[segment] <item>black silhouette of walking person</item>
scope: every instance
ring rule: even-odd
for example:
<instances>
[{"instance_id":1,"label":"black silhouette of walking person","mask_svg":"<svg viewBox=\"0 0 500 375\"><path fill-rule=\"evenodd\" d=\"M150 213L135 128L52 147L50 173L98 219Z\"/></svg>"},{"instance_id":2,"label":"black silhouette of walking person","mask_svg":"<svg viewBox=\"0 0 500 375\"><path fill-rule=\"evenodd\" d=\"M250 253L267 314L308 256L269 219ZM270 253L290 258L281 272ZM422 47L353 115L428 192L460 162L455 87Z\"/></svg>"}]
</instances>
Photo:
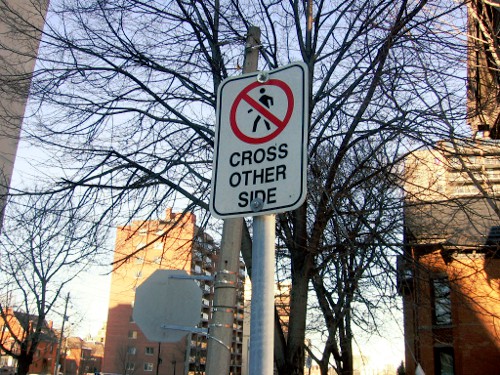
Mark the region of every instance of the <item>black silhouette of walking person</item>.
<instances>
[{"instance_id":1,"label":"black silhouette of walking person","mask_svg":"<svg viewBox=\"0 0 500 375\"><path fill-rule=\"evenodd\" d=\"M274 103L273 97L269 96L270 95L265 94L265 88L261 88L260 91L261 95L259 99L259 102L263 104L265 107L270 108ZM252 132L256 132L258 124L262 120L262 116L258 114L254 121L253 125ZM270 130L270 123L265 119L263 119L265 125L267 130ZM248 112L252 112L251 108Z\"/></svg>"}]
</instances>

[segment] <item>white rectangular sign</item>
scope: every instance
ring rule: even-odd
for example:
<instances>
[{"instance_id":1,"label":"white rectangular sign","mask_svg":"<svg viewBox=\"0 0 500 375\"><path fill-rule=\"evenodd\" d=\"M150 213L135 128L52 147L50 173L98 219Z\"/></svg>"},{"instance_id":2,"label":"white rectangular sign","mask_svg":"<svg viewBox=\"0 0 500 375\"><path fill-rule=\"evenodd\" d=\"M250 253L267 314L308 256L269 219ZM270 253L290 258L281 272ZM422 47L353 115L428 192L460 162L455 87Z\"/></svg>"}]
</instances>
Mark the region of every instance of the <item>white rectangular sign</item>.
<instances>
[{"instance_id":1,"label":"white rectangular sign","mask_svg":"<svg viewBox=\"0 0 500 375\"><path fill-rule=\"evenodd\" d=\"M261 215L292 210L299 207L306 198L307 139L308 121L308 79L307 66L302 63L296 63L268 72L257 72L229 78L223 81L218 89L217 104L217 118L210 206L211 213L216 217L225 218Z\"/></svg>"}]
</instances>

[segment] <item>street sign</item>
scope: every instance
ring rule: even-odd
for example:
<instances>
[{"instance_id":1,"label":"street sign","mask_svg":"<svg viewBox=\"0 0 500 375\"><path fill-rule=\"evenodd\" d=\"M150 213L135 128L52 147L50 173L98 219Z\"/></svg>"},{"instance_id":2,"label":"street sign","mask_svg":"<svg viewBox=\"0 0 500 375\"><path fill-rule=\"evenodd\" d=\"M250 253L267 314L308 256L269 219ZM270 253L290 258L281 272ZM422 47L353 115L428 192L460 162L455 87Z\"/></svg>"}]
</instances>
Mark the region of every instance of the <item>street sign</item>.
<instances>
[{"instance_id":1,"label":"street sign","mask_svg":"<svg viewBox=\"0 0 500 375\"><path fill-rule=\"evenodd\" d=\"M202 291L194 279L189 279L186 271L180 270L157 270L137 288L135 298L133 313L133 318L149 341L160 342L178 342L189 333L191 327L194 332L196 325L200 322ZM163 326L178 327L178 329L164 329Z\"/></svg>"},{"instance_id":2,"label":"street sign","mask_svg":"<svg viewBox=\"0 0 500 375\"><path fill-rule=\"evenodd\" d=\"M268 72L257 72L229 78L222 82L218 90L217 103L217 120L210 206L211 213L216 217L225 218L261 215L293 210L302 204L306 195L307 138L308 120L308 79L307 66L302 63L296 63Z\"/></svg>"}]
</instances>

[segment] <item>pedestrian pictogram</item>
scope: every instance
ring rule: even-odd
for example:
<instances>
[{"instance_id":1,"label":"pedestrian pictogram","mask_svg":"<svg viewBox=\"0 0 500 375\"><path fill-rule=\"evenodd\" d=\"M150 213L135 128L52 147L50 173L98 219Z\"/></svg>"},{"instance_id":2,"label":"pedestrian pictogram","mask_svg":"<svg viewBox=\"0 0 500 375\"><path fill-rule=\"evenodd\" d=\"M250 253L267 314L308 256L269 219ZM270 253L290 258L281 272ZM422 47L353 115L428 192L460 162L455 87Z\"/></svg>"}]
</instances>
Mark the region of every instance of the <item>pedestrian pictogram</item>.
<instances>
[{"instance_id":1,"label":"pedestrian pictogram","mask_svg":"<svg viewBox=\"0 0 500 375\"><path fill-rule=\"evenodd\" d=\"M250 84L239 93L232 105L230 115L230 124L233 131L236 136L245 143L254 144L259 144L267 142L275 138L281 133L288 123L294 110L294 98L292 90L285 82L276 79L272 79L266 82L254 82ZM247 116L243 113L246 109Z\"/></svg>"},{"instance_id":2,"label":"pedestrian pictogram","mask_svg":"<svg viewBox=\"0 0 500 375\"><path fill-rule=\"evenodd\" d=\"M265 94L266 91L265 88L262 88L258 91L262 94L259 100L263 105L269 109L273 104L273 98L270 96ZM256 132L258 126L262 119L262 115L257 115L257 116L253 124L252 132ZM270 124L267 120L267 119L263 118L265 119L263 120L267 130L271 130ZM252 112L252 109L250 109L249 112Z\"/></svg>"},{"instance_id":3,"label":"pedestrian pictogram","mask_svg":"<svg viewBox=\"0 0 500 375\"><path fill-rule=\"evenodd\" d=\"M223 218L260 215L292 210L300 206L305 199L306 191L307 138L308 122L308 81L307 66L302 63L296 63L265 73L252 73L226 79L219 87L217 101L217 127L216 127L210 210L215 217Z\"/></svg>"}]
</instances>

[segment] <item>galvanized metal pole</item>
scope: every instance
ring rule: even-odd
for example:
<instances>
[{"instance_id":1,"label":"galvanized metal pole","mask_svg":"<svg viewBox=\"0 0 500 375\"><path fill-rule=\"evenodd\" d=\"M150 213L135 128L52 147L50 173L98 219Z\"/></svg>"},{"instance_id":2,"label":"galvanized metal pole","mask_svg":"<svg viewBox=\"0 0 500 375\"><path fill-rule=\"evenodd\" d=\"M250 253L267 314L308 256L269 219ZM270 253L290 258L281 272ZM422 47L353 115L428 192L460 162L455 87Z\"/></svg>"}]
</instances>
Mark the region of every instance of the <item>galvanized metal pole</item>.
<instances>
[{"instance_id":1,"label":"galvanized metal pole","mask_svg":"<svg viewBox=\"0 0 500 375\"><path fill-rule=\"evenodd\" d=\"M263 215L254 217L253 226L252 269L252 289L251 312L250 347L250 358L249 375L273 375L274 337L274 276L275 254L275 215Z\"/></svg>"},{"instance_id":2,"label":"galvanized metal pole","mask_svg":"<svg viewBox=\"0 0 500 375\"><path fill-rule=\"evenodd\" d=\"M233 326L236 303L236 289L238 281L239 265L243 218L234 218L224 220L221 246L215 280L212 322L209 327L209 337L206 368L206 375L214 375L229 374L233 333ZM248 31L245 48L245 57L243 67L243 73L255 72L257 68L260 40L260 29L252 26Z\"/></svg>"}]
</instances>

